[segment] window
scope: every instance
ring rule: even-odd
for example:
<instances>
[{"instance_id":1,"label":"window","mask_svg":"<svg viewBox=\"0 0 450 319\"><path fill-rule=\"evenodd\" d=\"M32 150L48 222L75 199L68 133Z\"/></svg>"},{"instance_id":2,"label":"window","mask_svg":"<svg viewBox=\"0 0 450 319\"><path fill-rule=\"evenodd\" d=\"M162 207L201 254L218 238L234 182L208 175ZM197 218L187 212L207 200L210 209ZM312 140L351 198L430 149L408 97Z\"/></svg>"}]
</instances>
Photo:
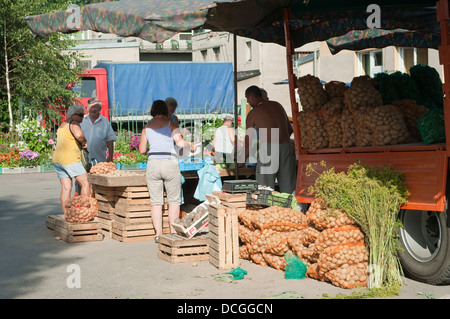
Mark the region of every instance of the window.
<instances>
[{"instance_id":1,"label":"window","mask_svg":"<svg viewBox=\"0 0 450 319\"><path fill-rule=\"evenodd\" d=\"M207 50L201 50L201 54L203 59L203 61L207 61Z\"/></svg>"},{"instance_id":2,"label":"window","mask_svg":"<svg viewBox=\"0 0 450 319\"><path fill-rule=\"evenodd\" d=\"M215 56L215 61L220 61L220 47L216 47L214 49L213 47L213 51Z\"/></svg>"},{"instance_id":3,"label":"window","mask_svg":"<svg viewBox=\"0 0 450 319\"><path fill-rule=\"evenodd\" d=\"M414 65L419 64L428 65L428 50L425 48L399 48L399 71L406 73L409 73L409 69Z\"/></svg>"},{"instance_id":4,"label":"window","mask_svg":"<svg viewBox=\"0 0 450 319\"><path fill-rule=\"evenodd\" d=\"M91 68L91 61L87 60L83 60L81 61L80 61L78 65L82 70L83 71L87 70Z\"/></svg>"},{"instance_id":5,"label":"window","mask_svg":"<svg viewBox=\"0 0 450 319\"><path fill-rule=\"evenodd\" d=\"M82 79L81 77L81 82L74 85L71 89L73 92L77 93L78 97L83 98L92 97L96 97L96 79L94 78L87 78L83 77Z\"/></svg>"},{"instance_id":6,"label":"window","mask_svg":"<svg viewBox=\"0 0 450 319\"><path fill-rule=\"evenodd\" d=\"M251 41L247 41L246 44L246 60L247 62L252 61L252 45Z\"/></svg>"},{"instance_id":7,"label":"window","mask_svg":"<svg viewBox=\"0 0 450 319\"><path fill-rule=\"evenodd\" d=\"M372 77L378 73L383 72L383 56L382 51L372 51L368 52L358 53L359 67L359 75L368 75Z\"/></svg>"}]
</instances>

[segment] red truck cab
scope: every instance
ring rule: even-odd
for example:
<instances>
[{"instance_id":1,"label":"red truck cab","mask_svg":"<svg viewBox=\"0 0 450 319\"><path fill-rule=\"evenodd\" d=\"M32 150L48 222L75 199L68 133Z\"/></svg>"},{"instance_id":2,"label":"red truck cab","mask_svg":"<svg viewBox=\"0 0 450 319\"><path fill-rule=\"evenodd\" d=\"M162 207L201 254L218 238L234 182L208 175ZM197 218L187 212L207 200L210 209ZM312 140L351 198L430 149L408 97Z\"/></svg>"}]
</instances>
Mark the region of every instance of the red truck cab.
<instances>
[{"instance_id":1,"label":"red truck cab","mask_svg":"<svg viewBox=\"0 0 450 319\"><path fill-rule=\"evenodd\" d=\"M107 78L105 69L97 68L99 69L92 69L83 71L79 74L80 82L70 87L71 90L78 93L79 97L75 99L76 103L81 104L87 111L87 102L90 98L95 97L100 100L102 105L101 112L102 115L109 119L109 106L108 97Z\"/></svg>"}]
</instances>

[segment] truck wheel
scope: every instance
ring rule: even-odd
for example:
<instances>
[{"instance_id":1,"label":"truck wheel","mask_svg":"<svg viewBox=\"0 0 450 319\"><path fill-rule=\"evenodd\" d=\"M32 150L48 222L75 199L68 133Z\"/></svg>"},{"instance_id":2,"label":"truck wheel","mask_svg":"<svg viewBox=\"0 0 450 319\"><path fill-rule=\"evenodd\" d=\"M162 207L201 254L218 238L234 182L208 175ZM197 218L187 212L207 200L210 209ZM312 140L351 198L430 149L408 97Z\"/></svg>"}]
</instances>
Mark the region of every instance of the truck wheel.
<instances>
[{"instance_id":1,"label":"truck wheel","mask_svg":"<svg viewBox=\"0 0 450 319\"><path fill-rule=\"evenodd\" d=\"M444 285L450 283L450 228L447 223L447 202L445 212L405 210L401 210L399 216L403 226L399 231L399 235L402 250L399 254L399 258L405 274L412 279L422 282L434 285Z\"/></svg>"}]
</instances>

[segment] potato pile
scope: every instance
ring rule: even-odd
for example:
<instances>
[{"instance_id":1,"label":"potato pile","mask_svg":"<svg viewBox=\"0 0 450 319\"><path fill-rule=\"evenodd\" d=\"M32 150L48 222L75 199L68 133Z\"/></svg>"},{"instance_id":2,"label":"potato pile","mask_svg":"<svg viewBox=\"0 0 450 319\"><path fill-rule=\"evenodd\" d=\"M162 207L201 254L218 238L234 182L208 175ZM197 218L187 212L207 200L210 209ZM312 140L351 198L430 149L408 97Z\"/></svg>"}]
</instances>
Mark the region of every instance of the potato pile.
<instances>
[{"instance_id":1,"label":"potato pile","mask_svg":"<svg viewBox=\"0 0 450 319\"><path fill-rule=\"evenodd\" d=\"M411 100L400 100L384 105L382 95L378 88L378 81L368 76L360 76L353 79L349 88L344 82L332 81L319 88L320 79L309 75L301 77L297 81L298 89L303 110L299 112L298 119L301 135L302 145L304 149L312 151L325 148L381 146L417 142L422 140L417 122L429 109ZM311 97L312 91L317 94L315 99ZM326 101L323 97L325 91Z\"/></svg>"},{"instance_id":2,"label":"potato pile","mask_svg":"<svg viewBox=\"0 0 450 319\"><path fill-rule=\"evenodd\" d=\"M279 270L284 270L286 266L284 254L288 253L298 255L307 266L308 270L307 275L312 278L330 282L335 285L344 288L352 288L356 286L365 286L367 278L368 258L368 253L364 239L364 234L351 218L341 211L328 209L318 200L314 200L306 214L291 209L274 206L258 210L245 210L239 214L239 237L241 242L240 253L240 258L250 260L262 266L270 266Z\"/></svg>"},{"instance_id":3,"label":"potato pile","mask_svg":"<svg viewBox=\"0 0 450 319\"><path fill-rule=\"evenodd\" d=\"M409 142L416 142L423 141L417 124L419 120L424 114L430 110L423 105L418 105L415 101L411 100L399 100L392 103L394 106L398 107L401 113L404 114L407 128L409 132L410 138Z\"/></svg>"},{"instance_id":4,"label":"potato pile","mask_svg":"<svg viewBox=\"0 0 450 319\"><path fill-rule=\"evenodd\" d=\"M327 99L327 95L325 90L319 78L308 74L297 79L297 83L298 91L303 111L315 111L319 109L322 105L326 103Z\"/></svg>"},{"instance_id":5,"label":"potato pile","mask_svg":"<svg viewBox=\"0 0 450 319\"><path fill-rule=\"evenodd\" d=\"M116 171L117 169L114 163L110 162L100 162L92 167L90 171L90 174L98 175L107 174L113 171Z\"/></svg>"},{"instance_id":6,"label":"potato pile","mask_svg":"<svg viewBox=\"0 0 450 319\"><path fill-rule=\"evenodd\" d=\"M78 195L80 196L76 195L72 198L71 198L66 202L65 207L66 208L65 217L66 221L70 222L77 223L87 222L93 220L98 214L97 200L93 197L89 197Z\"/></svg>"},{"instance_id":7,"label":"potato pile","mask_svg":"<svg viewBox=\"0 0 450 319\"><path fill-rule=\"evenodd\" d=\"M145 175L145 171L143 172L132 171L126 170L115 170L108 173L108 176L141 176Z\"/></svg>"}]
</instances>

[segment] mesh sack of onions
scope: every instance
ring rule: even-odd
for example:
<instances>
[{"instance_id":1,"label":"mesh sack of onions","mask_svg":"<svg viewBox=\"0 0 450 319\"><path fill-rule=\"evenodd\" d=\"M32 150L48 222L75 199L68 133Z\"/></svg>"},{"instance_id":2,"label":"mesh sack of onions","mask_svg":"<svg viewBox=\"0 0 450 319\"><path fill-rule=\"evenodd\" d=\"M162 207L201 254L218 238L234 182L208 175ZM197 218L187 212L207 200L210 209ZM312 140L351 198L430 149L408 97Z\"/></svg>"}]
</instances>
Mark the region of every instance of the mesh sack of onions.
<instances>
[{"instance_id":1,"label":"mesh sack of onions","mask_svg":"<svg viewBox=\"0 0 450 319\"><path fill-rule=\"evenodd\" d=\"M98 215L98 211L97 202L95 198L84 196L75 196L71 198L66 202L65 207L66 208L65 217L66 221L71 222L77 223L86 222L93 220Z\"/></svg>"},{"instance_id":2,"label":"mesh sack of onions","mask_svg":"<svg viewBox=\"0 0 450 319\"><path fill-rule=\"evenodd\" d=\"M318 78L309 74L296 79L300 101L303 111L314 111L319 109L322 105L326 103L327 99L327 95L323 86L319 78Z\"/></svg>"}]
</instances>

